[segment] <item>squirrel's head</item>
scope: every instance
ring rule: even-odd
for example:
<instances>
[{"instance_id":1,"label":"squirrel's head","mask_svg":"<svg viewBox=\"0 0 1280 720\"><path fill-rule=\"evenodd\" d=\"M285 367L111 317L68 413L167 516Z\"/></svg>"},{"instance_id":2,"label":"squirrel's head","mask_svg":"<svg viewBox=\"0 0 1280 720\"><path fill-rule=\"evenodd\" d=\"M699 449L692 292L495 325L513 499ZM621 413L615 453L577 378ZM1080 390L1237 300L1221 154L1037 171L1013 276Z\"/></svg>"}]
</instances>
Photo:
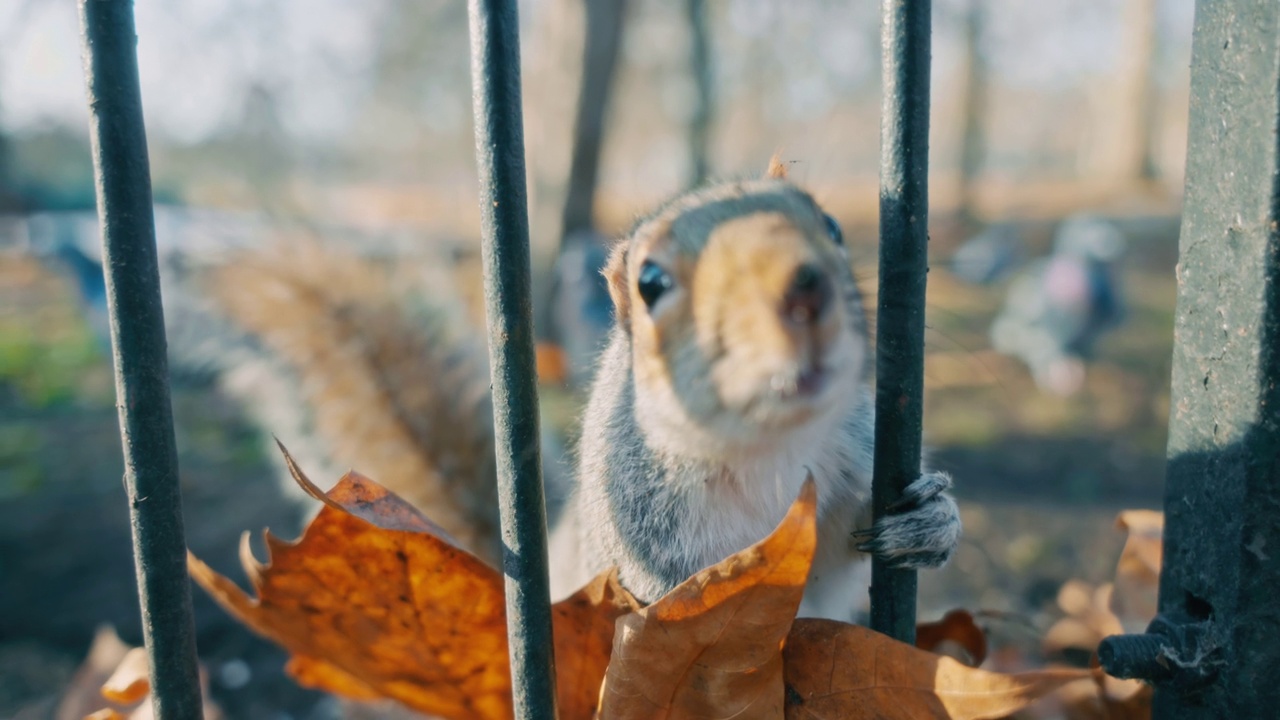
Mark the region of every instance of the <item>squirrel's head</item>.
<instances>
[{"instance_id":1,"label":"squirrel's head","mask_svg":"<svg viewBox=\"0 0 1280 720\"><path fill-rule=\"evenodd\" d=\"M723 444L712 453L728 447L750 447L819 420L839 418L855 400L867 368L868 345L864 310L838 225L809 195L787 180L782 166L775 161L764 178L712 186L681 196L644 221L613 252L605 270L619 328L630 337L639 418L648 430Z\"/></svg>"}]
</instances>

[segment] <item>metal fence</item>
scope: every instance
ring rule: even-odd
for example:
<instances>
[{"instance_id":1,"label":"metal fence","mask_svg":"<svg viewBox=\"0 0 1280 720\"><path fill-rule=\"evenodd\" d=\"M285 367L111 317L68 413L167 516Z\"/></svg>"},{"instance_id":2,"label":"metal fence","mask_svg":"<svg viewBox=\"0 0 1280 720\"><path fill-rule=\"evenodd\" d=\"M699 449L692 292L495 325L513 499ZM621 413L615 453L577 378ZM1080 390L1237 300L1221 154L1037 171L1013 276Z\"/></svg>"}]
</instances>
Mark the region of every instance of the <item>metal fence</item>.
<instances>
[{"instance_id":1,"label":"metal fence","mask_svg":"<svg viewBox=\"0 0 1280 720\"><path fill-rule=\"evenodd\" d=\"M79 2L98 210L102 228L103 258L131 530L145 644L149 655L153 706L157 719L199 719L202 713L179 484L176 447L168 382L167 346L162 312L150 177L137 64L132 0L83 0Z\"/></svg>"},{"instance_id":2,"label":"metal fence","mask_svg":"<svg viewBox=\"0 0 1280 720\"><path fill-rule=\"evenodd\" d=\"M1280 445L1280 211L1280 6L1272 0L1202 0L1197 4L1186 193L1182 235L1166 500L1167 523L1159 616L1146 635L1111 638L1099 649L1105 666L1114 673L1156 682L1158 718L1262 717L1280 705L1280 602ZM201 707L168 381L148 163L139 89L132 0L80 0L94 161L122 438L145 642L151 662L152 699L158 718L199 718ZM513 685L517 718L556 717L544 499L539 455L516 0L468 0L488 313ZM881 514L919 472L927 231L927 147L929 110L930 2L883 0L884 100L882 122L881 245L874 506ZM914 637L915 575L873 565L872 626L906 641Z\"/></svg>"},{"instance_id":3,"label":"metal fence","mask_svg":"<svg viewBox=\"0 0 1280 720\"><path fill-rule=\"evenodd\" d=\"M541 470L538 411L530 289L530 258L522 120L517 10L515 0L469 0L471 59L482 226L484 281L494 403L500 513L515 717L530 720L553 720L556 716L554 657L548 571L546 516Z\"/></svg>"},{"instance_id":4,"label":"metal fence","mask_svg":"<svg viewBox=\"0 0 1280 720\"><path fill-rule=\"evenodd\" d=\"M1160 718L1275 717L1280 703L1280 650L1274 635L1280 628L1280 355L1280 139L1280 5L1272 0L1202 0L1197 3L1194 31L1185 197L1180 241L1165 503L1164 565L1160 580L1159 615L1145 635L1111 638L1099 650L1105 666L1114 674L1141 677L1156 683L1155 713Z\"/></svg>"}]
</instances>

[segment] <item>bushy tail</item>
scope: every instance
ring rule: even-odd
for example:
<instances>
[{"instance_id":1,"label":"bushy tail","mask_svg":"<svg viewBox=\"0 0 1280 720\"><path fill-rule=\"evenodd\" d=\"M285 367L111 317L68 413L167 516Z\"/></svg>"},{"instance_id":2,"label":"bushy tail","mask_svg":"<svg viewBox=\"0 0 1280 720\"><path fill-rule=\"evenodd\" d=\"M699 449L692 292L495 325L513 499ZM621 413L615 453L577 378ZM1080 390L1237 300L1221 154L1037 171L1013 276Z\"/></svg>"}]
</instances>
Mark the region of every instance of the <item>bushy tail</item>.
<instances>
[{"instance_id":1,"label":"bushy tail","mask_svg":"<svg viewBox=\"0 0 1280 720\"><path fill-rule=\"evenodd\" d=\"M419 508L469 549L492 562L500 556L491 403L486 349L477 327L464 310L463 294L441 257L380 262L312 242L297 241L241 255L212 273L210 290L232 317L296 372L314 429L339 465L359 469Z\"/></svg>"}]
</instances>

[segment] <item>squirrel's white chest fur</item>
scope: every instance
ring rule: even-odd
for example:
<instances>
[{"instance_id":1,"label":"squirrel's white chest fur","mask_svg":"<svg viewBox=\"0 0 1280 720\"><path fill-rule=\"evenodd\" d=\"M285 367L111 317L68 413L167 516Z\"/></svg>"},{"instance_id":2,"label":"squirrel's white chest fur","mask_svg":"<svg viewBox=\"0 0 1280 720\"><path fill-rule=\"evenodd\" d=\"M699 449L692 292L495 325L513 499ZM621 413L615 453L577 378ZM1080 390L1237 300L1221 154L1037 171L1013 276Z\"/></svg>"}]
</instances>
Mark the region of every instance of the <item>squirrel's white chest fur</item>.
<instances>
[{"instance_id":1,"label":"squirrel's white chest fur","mask_svg":"<svg viewBox=\"0 0 1280 720\"><path fill-rule=\"evenodd\" d=\"M870 566L854 548L851 533L862 524L869 525L870 467L862 478L850 474L860 464L853 458L859 449L832 443L816 444L797 437L774 454L749 459L725 468L723 476L702 484L701 491L691 492L691 516L705 518L705 522L684 526L691 552L707 552L704 565L709 565L766 537L779 523L797 497L807 473L812 472L818 490L819 536L813 567L799 615L848 621L869 602L866 590L870 583Z\"/></svg>"}]
</instances>

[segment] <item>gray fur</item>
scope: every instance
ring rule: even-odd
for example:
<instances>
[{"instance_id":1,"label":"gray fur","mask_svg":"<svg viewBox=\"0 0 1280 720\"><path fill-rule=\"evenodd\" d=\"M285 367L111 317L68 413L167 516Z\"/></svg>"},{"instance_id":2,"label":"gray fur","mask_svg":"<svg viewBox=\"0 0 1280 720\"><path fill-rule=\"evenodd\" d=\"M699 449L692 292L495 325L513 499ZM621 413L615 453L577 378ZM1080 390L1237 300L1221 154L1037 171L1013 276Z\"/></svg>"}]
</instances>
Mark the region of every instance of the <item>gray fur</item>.
<instances>
[{"instance_id":1,"label":"gray fur","mask_svg":"<svg viewBox=\"0 0 1280 720\"><path fill-rule=\"evenodd\" d=\"M675 238L683 251L695 257L699 254L706 243L709 233L718 226L735 218L762 212L776 212L796 216L810 215L815 204L811 197L794 187L780 186L776 191L715 200L686 211L672 222L671 236Z\"/></svg>"}]
</instances>

